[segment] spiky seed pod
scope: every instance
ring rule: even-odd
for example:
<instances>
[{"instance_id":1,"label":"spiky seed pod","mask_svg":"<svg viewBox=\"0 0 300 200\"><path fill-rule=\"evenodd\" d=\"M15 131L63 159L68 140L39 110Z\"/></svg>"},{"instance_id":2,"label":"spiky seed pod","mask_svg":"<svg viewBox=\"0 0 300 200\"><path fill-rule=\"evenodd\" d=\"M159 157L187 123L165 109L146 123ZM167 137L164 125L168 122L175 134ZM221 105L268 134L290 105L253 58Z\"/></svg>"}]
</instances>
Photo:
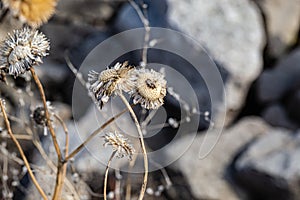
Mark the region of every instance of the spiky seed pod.
<instances>
[{"instance_id":1,"label":"spiky seed pod","mask_svg":"<svg viewBox=\"0 0 300 200\"><path fill-rule=\"evenodd\" d=\"M128 92L133 89L135 83L131 81L130 77L134 67L130 65L129 66L127 61L123 63L118 63L116 64L111 68L105 70L100 73L94 71L90 71L88 75L88 80L90 84L90 90L99 104L100 108L102 108L104 104L108 102L110 96L117 94L120 92L125 91L123 92Z\"/></svg>"},{"instance_id":2,"label":"spiky seed pod","mask_svg":"<svg viewBox=\"0 0 300 200\"><path fill-rule=\"evenodd\" d=\"M42 57L47 55L50 48L50 43L44 34L32 29L26 27L20 30L14 30L12 34L9 33L6 39L0 43L0 70L8 71L8 74L12 75L17 76L26 72L29 68L42 62Z\"/></svg>"},{"instance_id":3,"label":"spiky seed pod","mask_svg":"<svg viewBox=\"0 0 300 200\"><path fill-rule=\"evenodd\" d=\"M11 11L13 15L19 18L22 22L27 24L33 27L38 27L44 23L46 23L53 14L54 14L56 5L57 4L57 0L3 0L4 6L7 7Z\"/></svg>"},{"instance_id":4,"label":"spiky seed pod","mask_svg":"<svg viewBox=\"0 0 300 200\"><path fill-rule=\"evenodd\" d=\"M131 161L132 157L132 156L135 151L135 150L131 144L129 144L129 141L127 137L126 139L123 135L116 132L107 132L104 137L104 142L105 140L104 146L110 145L113 147L113 151L116 151L116 155L118 158L122 158L127 156Z\"/></svg>"},{"instance_id":5,"label":"spiky seed pod","mask_svg":"<svg viewBox=\"0 0 300 200\"><path fill-rule=\"evenodd\" d=\"M31 117L37 125L40 125L45 127L46 125L47 127L47 119L45 114L45 110L43 106L40 106L36 107L33 111L31 115ZM54 109L51 105L50 102L47 102L47 106L49 111L50 117L51 119L52 115Z\"/></svg>"},{"instance_id":6,"label":"spiky seed pod","mask_svg":"<svg viewBox=\"0 0 300 200\"><path fill-rule=\"evenodd\" d=\"M166 86L167 82L164 77L164 75L151 69L151 70L143 68L141 69L133 71L133 75L131 79L135 82L135 87L130 93L133 98L133 103L136 104L140 103L143 108L150 109L158 109L164 102L164 98L166 95Z\"/></svg>"}]
</instances>

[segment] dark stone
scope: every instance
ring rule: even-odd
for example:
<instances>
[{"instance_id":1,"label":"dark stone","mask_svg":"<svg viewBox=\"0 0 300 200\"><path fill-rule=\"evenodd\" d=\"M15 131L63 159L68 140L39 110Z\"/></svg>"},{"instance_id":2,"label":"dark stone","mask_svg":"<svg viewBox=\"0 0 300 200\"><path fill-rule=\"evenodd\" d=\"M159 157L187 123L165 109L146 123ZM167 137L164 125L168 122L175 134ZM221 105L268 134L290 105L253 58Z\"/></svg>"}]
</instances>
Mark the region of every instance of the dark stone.
<instances>
[{"instance_id":1,"label":"dark stone","mask_svg":"<svg viewBox=\"0 0 300 200\"><path fill-rule=\"evenodd\" d=\"M299 80L300 72L300 47L286 57L282 59L274 69L263 72L258 80L257 89L257 94L258 100L262 103L274 102L281 99L296 87L300 85L300 78Z\"/></svg>"},{"instance_id":2,"label":"dark stone","mask_svg":"<svg viewBox=\"0 0 300 200\"><path fill-rule=\"evenodd\" d=\"M262 116L266 121L267 122L273 126L283 127L286 128L294 130L297 129L297 125L295 124L290 120L288 115L285 109L282 105L278 104L272 104L266 108L262 113ZM295 110L297 110L296 108Z\"/></svg>"},{"instance_id":3,"label":"dark stone","mask_svg":"<svg viewBox=\"0 0 300 200\"><path fill-rule=\"evenodd\" d=\"M300 124L300 110L298 108L300 104L300 88L292 94L287 100L287 111L289 116L295 121L299 124Z\"/></svg>"},{"instance_id":4,"label":"dark stone","mask_svg":"<svg viewBox=\"0 0 300 200\"><path fill-rule=\"evenodd\" d=\"M238 184L248 192L252 199L261 200L281 200L298 199L300 198L299 187L299 181L300 165L299 161L300 151L300 133L292 134L292 133L283 129L273 129L263 136L259 138L251 144L249 146L243 153L241 153L234 163L235 172L234 177Z\"/></svg>"}]
</instances>

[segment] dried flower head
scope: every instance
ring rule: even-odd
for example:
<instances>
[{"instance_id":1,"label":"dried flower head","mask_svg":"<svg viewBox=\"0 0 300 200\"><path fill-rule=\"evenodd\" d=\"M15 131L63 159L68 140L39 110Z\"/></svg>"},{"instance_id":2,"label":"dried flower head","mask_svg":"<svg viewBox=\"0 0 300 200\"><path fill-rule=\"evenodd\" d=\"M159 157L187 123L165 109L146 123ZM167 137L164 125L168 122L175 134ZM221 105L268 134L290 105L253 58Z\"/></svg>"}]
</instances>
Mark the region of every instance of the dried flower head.
<instances>
[{"instance_id":1,"label":"dried flower head","mask_svg":"<svg viewBox=\"0 0 300 200\"><path fill-rule=\"evenodd\" d=\"M35 122L37 124L45 127L47 124L47 119L45 114L45 110L43 106L37 106L33 111L31 115L32 118ZM47 102L47 106L49 111L49 114L52 115L54 109L51 105L50 102ZM51 119L51 116L50 117Z\"/></svg>"},{"instance_id":2,"label":"dried flower head","mask_svg":"<svg viewBox=\"0 0 300 200\"><path fill-rule=\"evenodd\" d=\"M54 14L56 5L57 4L57 0L3 0L4 6L8 8L9 8L13 15L19 18L23 23L27 23L29 25L33 27L37 27L44 23L48 21L50 17Z\"/></svg>"},{"instance_id":3,"label":"dried flower head","mask_svg":"<svg viewBox=\"0 0 300 200\"><path fill-rule=\"evenodd\" d=\"M132 80L135 81L136 87L130 92L132 97L133 97L133 103L136 104L140 103L142 107L146 108L147 109L158 109L164 102L164 98L166 95L166 85L167 83L165 79L163 74L155 71L153 69L149 70L150 69L141 68L143 69L135 70L133 74Z\"/></svg>"},{"instance_id":4,"label":"dried flower head","mask_svg":"<svg viewBox=\"0 0 300 200\"><path fill-rule=\"evenodd\" d=\"M50 48L50 44L48 40L43 33L33 30L27 27L20 30L14 30L12 34L8 34L7 38L2 42L0 44L0 70L8 71L8 74L16 76L22 74L32 66L37 64L42 63L42 57L47 55Z\"/></svg>"},{"instance_id":5,"label":"dried flower head","mask_svg":"<svg viewBox=\"0 0 300 200\"><path fill-rule=\"evenodd\" d=\"M105 134L104 139L105 141L104 146L110 145L113 147L113 151L116 151L116 156L119 158L123 158L124 156L128 156L128 157L131 161L134 151L135 151L132 145L131 144L130 145L127 137L126 139L123 135L116 132L112 133L113 132L109 132Z\"/></svg>"},{"instance_id":6,"label":"dried flower head","mask_svg":"<svg viewBox=\"0 0 300 200\"><path fill-rule=\"evenodd\" d=\"M106 69L100 73L94 71L90 71L88 75L88 80L90 84L90 90L96 99L99 104L100 108L102 108L105 103L108 102L110 96L114 94L118 94L118 92L128 92L132 90L134 86L134 82L130 79L131 73L133 71L134 67L130 65L129 66L127 61L123 63L122 64L118 63L114 65L114 67Z\"/></svg>"}]
</instances>

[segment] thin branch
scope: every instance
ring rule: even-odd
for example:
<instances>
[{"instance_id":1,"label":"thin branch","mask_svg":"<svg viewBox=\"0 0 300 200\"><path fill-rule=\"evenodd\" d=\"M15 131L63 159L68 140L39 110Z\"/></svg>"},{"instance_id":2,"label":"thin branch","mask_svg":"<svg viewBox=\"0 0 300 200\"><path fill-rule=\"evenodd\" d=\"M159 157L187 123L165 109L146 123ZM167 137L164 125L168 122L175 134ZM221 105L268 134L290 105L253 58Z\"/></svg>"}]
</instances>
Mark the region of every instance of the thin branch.
<instances>
[{"instance_id":1,"label":"thin branch","mask_svg":"<svg viewBox=\"0 0 300 200\"><path fill-rule=\"evenodd\" d=\"M136 11L143 24L145 29L144 42L142 56L142 65L145 66L147 65L147 57L149 42L150 37L150 33L149 20L145 16L139 6L132 0L128 0L131 5ZM144 13L146 11L145 4L143 5L142 5L144 9Z\"/></svg>"},{"instance_id":2,"label":"thin branch","mask_svg":"<svg viewBox=\"0 0 300 200\"><path fill-rule=\"evenodd\" d=\"M78 71L71 61L68 55L68 51L66 50L64 53L64 57L67 65L71 71L72 71L75 76L84 87L88 89L86 81L83 79L83 75Z\"/></svg>"},{"instance_id":3,"label":"thin branch","mask_svg":"<svg viewBox=\"0 0 300 200\"><path fill-rule=\"evenodd\" d=\"M132 187L131 182L131 176L129 174L133 168L133 167L135 164L138 154L134 154L132 159L130 163L129 161L128 172L128 176L126 182L126 191L125 200L131 200L131 190L132 189L131 185ZM136 146L136 144L133 145Z\"/></svg>"},{"instance_id":4,"label":"thin branch","mask_svg":"<svg viewBox=\"0 0 300 200\"><path fill-rule=\"evenodd\" d=\"M61 117L56 114L54 114L54 116L60 123L63 128L64 131L66 136L65 143L65 150L64 154L65 152L65 157L68 156L69 146L69 134L68 129L66 125L62 119L61 118Z\"/></svg>"},{"instance_id":5,"label":"thin branch","mask_svg":"<svg viewBox=\"0 0 300 200\"><path fill-rule=\"evenodd\" d=\"M32 137L30 135L20 134L15 134L15 138L19 140L32 140ZM4 135L6 136L1 135L0 137L5 138L10 138L10 136L8 135Z\"/></svg>"},{"instance_id":6,"label":"thin branch","mask_svg":"<svg viewBox=\"0 0 300 200\"><path fill-rule=\"evenodd\" d=\"M58 144L55 132L54 131L50 118L50 114L49 113L48 108L44 91L43 87L38 77L35 72L34 68L32 67L29 68L29 69L36 84L39 90L41 96L45 111L45 116L47 120L47 125L49 129L50 133L51 134L54 146L56 152L58 157L58 161L60 162L62 158L59 145Z\"/></svg>"},{"instance_id":7,"label":"thin branch","mask_svg":"<svg viewBox=\"0 0 300 200\"><path fill-rule=\"evenodd\" d=\"M144 196L146 190L148 175L148 161L147 154L144 142L142 131L140 125L136 116L133 110L125 97L121 92L119 95L121 99L128 109L132 116L135 123L136 127L138 131L140 144L141 146L144 159L144 166L145 170L144 177L142 185L139 196L138 200L142 200Z\"/></svg>"},{"instance_id":8,"label":"thin branch","mask_svg":"<svg viewBox=\"0 0 300 200\"><path fill-rule=\"evenodd\" d=\"M67 163L62 163L62 161L61 160L58 164L57 170L57 174L55 190L54 191L53 200L60 199L61 199L61 193L63 188L64 182L66 175L67 167ZM65 143L65 157L68 156L69 142L69 136L67 127L64 122L58 115L54 114L54 117L59 121L63 128L66 136Z\"/></svg>"},{"instance_id":9,"label":"thin branch","mask_svg":"<svg viewBox=\"0 0 300 200\"><path fill-rule=\"evenodd\" d=\"M5 122L7 129L7 130L13 141L17 147L24 162L24 163L33 182L33 183L41 195L44 200L47 200L47 197L45 193L40 186L35 177L32 171L28 161L25 155L21 146L18 141L14 136L11 129L10 123L7 116L2 100L0 100L0 104L1 110L2 111Z\"/></svg>"},{"instance_id":10,"label":"thin branch","mask_svg":"<svg viewBox=\"0 0 300 200\"><path fill-rule=\"evenodd\" d=\"M57 168L52 161L48 156L42 147L38 137L36 137L35 139L34 137L33 143L37 149L40 153L42 157L46 162L49 168L55 173L57 173ZM65 184L69 189L72 192L74 199L79 200L80 200L80 198L76 190L73 185L70 181L71 180L66 179Z\"/></svg>"},{"instance_id":11,"label":"thin branch","mask_svg":"<svg viewBox=\"0 0 300 200\"><path fill-rule=\"evenodd\" d=\"M104 184L104 190L103 194L104 196L104 200L107 200L107 194L106 196L107 187L107 183L108 173L111 162L117 151L114 151L111 156L109 160L105 171Z\"/></svg>"},{"instance_id":12,"label":"thin branch","mask_svg":"<svg viewBox=\"0 0 300 200\"><path fill-rule=\"evenodd\" d=\"M129 110L126 108L118 114L112 117L107 121L100 127L93 132L88 138L73 151L65 158L63 162L67 162L72 158L80 151L82 150L84 146L100 132L110 124L113 122L123 114ZM131 108L130 105L129 107Z\"/></svg>"}]
</instances>

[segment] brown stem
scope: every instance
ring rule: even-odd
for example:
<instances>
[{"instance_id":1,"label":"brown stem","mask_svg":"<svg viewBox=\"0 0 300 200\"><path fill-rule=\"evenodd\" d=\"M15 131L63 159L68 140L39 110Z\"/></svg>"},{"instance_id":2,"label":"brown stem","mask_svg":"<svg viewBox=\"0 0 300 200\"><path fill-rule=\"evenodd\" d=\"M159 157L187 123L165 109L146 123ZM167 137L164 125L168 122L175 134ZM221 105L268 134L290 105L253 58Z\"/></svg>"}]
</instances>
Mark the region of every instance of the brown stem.
<instances>
[{"instance_id":1,"label":"brown stem","mask_svg":"<svg viewBox=\"0 0 300 200\"><path fill-rule=\"evenodd\" d=\"M64 170L64 166L67 166L64 163L60 162L58 162L57 170L56 181L55 187L53 195L52 200L60 200L61 198L61 191L63 186L64 176L63 177L64 173L63 174Z\"/></svg>"},{"instance_id":2,"label":"brown stem","mask_svg":"<svg viewBox=\"0 0 300 200\"><path fill-rule=\"evenodd\" d=\"M144 166L145 170L144 177L142 185L139 196L138 200L142 200L144 196L146 190L148 175L148 161L147 154L145 146L143 137L143 133L142 133L140 125L136 116L134 112L124 95L121 93L119 95L121 99L128 109L131 114L133 118L138 131L140 144L141 146L144 159Z\"/></svg>"},{"instance_id":3,"label":"brown stem","mask_svg":"<svg viewBox=\"0 0 300 200\"><path fill-rule=\"evenodd\" d=\"M107 183L108 173L111 162L117 151L114 151L111 156L109 160L105 171L104 184L104 200L107 200L106 189L107 191Z\"/></svg>"},{"instance_id":4,"label":"brown stem","mask_svg":"<svg viewBox=\"0 0 300 200\"><path fill-rule=\"evenodd\" d=\"M42 101L44 106L45 112L45 116L47 121L47 125L49 129L50 133L51 134L54 146L56 152L58 157L58 162L61 162L61 158L62 158L59 146L57 140L56 135L53 128L50 118L50 115L48 109L45 95L43 87L38 77L35 72L34 68L33 67L29 68L29 69L36 84L39 90Z\"/></svg>"},{"instance_id":5,"label":"brown stem","mask_svg":"<svg viewBox=\"0 0 300 200\"><path fill-rule=\"evenodd\" d=\"M73 151L64 159L64 162L67 162L73 157L80 151L81 151L84 146L93 138L100 132L115 120L121 116L123 114L129 110L127 108L125 109L118 114L114 116L111 118L100 127L93 132L88 138Z\"/></svg>"},{"instance_id":6,"label":"brown stem","mask_svg":"<svg viewBox=\"0 0 300 200\"><path fill-rule=\"evenodd\" d=\"M125 200L130 200L131 198L131 179L130 172L132 171L133 167L135 164L138 154L134 154L132 159L129 163L128 170L128 176L126 182L126 191ZM137 145L135 141L134 147L135 146L139 145L138 144Z\"/></svg>"},{"instance_id":7,"label":"brown stem","mask_svg":"<svg viewBox=\"0 0 300 200\"><path fill-rule=\"evenodd\" d=\"M64 182L64 180L66 176L67 167L67 163L63 163L62 161L58 163L57 171L56 184L53 197L53 200L57 200L61 199L61 193L63 188ZM58 115L54 114L54 117L59 121L63 128L66 136L65 145L65 157L68 156L69 139L67 126L66 126L64 122Z\"/></svg>"},{"instance_id":8,"label":"brown stem","mask_svg":"<svg viewBox=\"0 0 300 200\"><path fill-rule=\"evenodd\" d=\"M24 162L24 163L33 182L33 183L41 195L44 200L46 200L48 199L45 193L40 186L35 177L32 171L28 161L25 155L21 146L18 141L14 136L11 129L10 123L7 116L2 100L0 100L0 104L1 110L2 111L5 122L7 129L8 132L11 138L17 147Z\"/></svg>"}]
</instances>

